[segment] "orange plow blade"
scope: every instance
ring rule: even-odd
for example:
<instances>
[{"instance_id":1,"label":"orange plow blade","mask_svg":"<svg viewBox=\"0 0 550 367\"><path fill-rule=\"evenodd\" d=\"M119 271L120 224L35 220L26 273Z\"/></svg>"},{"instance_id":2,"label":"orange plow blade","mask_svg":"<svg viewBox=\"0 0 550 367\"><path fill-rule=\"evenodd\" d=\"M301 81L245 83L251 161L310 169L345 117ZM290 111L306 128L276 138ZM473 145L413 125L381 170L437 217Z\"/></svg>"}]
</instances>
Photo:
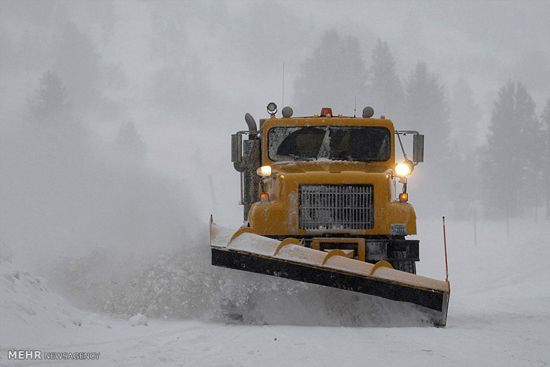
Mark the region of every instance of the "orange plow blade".
<instances>
[{"instance_id":1,"label":"orange plow blade","mask_svg":"<svg viewBox=\"0 0 550 367\"><path fill-rule=\"evenodd\" d=\"M281 242L276 240L254 234L249 228L243 228L235 233L219 227L211 220L210 229L210 244L212 252L212 265L280 277L367 294L388 299L417 305L435 326L445 326L450 294L450 285L448 281L442 281L400 271L394 270L388 262L383 261L373 264L349 258L345 252L340 250L325 252L306 247L298 240L289 238Z\"/></svg>"}]
</instances>

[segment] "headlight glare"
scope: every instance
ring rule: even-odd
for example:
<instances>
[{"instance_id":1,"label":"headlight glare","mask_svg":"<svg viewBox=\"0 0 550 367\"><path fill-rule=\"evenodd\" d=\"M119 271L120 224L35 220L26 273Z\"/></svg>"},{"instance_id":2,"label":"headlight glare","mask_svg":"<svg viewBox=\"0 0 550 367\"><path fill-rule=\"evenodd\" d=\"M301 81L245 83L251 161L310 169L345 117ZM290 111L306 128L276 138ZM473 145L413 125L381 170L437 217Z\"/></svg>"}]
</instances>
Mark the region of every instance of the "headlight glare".
<instances>
[{"instance_id":1,"label":"headlight glare","mask_svg":"<svg viewBox=\"0 0 550 367\"><path fill-rule=\"evenodd\" d=\"M270 176L272 172L271 167L269 166L261 166L263 167L258 168L256 172L259 176L266 177Z\"/></svg>"},{"instance_id":2,"label":"headlight glare","mask_svg":"<svg viewBox=\"0 0 550 367\"><path fill-rule=\"evenodd\" d=\"M396 167L395 171L398 176L407 176L411 174L414 168L414 164L409 160L405 160L405 161L396 165Z\"/></svg>"}]
</instances>

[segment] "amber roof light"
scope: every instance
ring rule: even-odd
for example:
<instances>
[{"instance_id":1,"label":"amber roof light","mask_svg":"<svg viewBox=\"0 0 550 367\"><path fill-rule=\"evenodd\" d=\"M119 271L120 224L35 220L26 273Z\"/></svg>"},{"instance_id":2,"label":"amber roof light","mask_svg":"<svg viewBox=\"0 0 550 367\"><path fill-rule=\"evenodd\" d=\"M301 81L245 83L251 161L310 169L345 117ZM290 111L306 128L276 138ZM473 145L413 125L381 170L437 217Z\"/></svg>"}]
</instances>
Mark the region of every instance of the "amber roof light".
<instances>
[{"instance_id":1,"label":"amber roof light","mask_svg":"<svg viewBox=\"0 0 550 367\"><path fill-rule=\"evenodd\" d=\"M329 117L333 115L332 113L332 109L328 107L323 107L320 114L323 118L325 116Z\"/></svg>"}]
</instances>

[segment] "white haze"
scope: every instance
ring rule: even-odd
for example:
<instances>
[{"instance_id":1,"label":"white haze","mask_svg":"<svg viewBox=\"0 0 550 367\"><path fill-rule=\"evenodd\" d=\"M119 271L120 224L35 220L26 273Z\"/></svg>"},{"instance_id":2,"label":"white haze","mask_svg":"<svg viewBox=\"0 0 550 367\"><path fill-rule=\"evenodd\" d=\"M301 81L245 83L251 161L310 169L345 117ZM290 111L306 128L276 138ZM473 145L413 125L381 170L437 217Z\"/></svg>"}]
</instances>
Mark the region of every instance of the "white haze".
<instances>
[{"instance_id":1,"label":"white haze","mask_svg":"<svg viewBox=\"0 0 550 367\"><path fill-rule=\"evenodd\" d=\"M450 87L462 77L471 85L480 116L477 122L477 145L484 143L497 90L509 80L520 80L532 94L539 114L550 93L550 3L546 1L432 1L282 2L162 1L1 1L0 6L0 170L0 240L18 260L37 271L63 280L64 271L80 266L82 257L89 260L83 282L98 276L97 282L134 277L162 256L179 252L190 258L197 256L206 264L207 224L211 213L219 224L235 228L241 224L239 177L230 163L230 133L245 129L244 114L249 111L257 120L266 117L265 105L274 100L282 109L284 64L284 105L293 105L294 85L305 59L311 56L324 33L335 28L341 36L356 36L367 69L370 64L370 54L379 38L389 43L400 78L406 79L418 61L424 61L450 93ZM45 122L33 116L30 108L46 73L55 72L66 89L68 106L65 115ZM422 179L422 164L411 180L412 201L420 218L445 215L449 200L431 197L432 183ZM129 124L136 127L131 150L125 153L120 131ZM63 126L46 124L60 121L71 126L69 134ZM60 282L67 292L80 285ZM87 284L84 289L102 292L97 284ZM346 110L337 112L353 115L353 99ZM358 98L358 112L370 101ZM59 143L57 133L70 135ZM296 111L305 116L319 111Z\"/></svg>"}]
</instances>

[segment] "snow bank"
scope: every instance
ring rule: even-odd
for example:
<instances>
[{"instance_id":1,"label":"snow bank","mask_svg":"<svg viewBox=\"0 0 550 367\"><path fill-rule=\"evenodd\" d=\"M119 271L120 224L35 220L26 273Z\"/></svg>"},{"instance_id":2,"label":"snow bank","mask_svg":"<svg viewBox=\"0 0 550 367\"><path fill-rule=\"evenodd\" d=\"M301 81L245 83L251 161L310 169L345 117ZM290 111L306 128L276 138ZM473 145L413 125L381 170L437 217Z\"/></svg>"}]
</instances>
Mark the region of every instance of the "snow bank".
<instances>
[{"instance_id":1,"label":"snow bank","mask_svg":"<svg viewBox=\"0 0 550 367\"><path fill-rule=\"evenodd\" d=\"M53 336L68 329L77 328L83 324L83 313L76 309L66 300L51 291L46 281L25 271L21 271L18 266L12 263L9 257L2 256L0 277L0 297L2 348L22 347L22 345L11 345L10 340L21 340L21 337L33 339L32 335L38 330L49 330Z\"/></svg>"},{"instance_id":2,"label":"snow bank","mask_svg":"<svg viewBox=\"0 0 550 367\"><path fill-rule=\"evenodd\" d=\"M138 325L148 326L148 319L145 315L139 314L137 314L129 319L129 325L132 326L140 326Z\"/></svg>"}]
</instances>

